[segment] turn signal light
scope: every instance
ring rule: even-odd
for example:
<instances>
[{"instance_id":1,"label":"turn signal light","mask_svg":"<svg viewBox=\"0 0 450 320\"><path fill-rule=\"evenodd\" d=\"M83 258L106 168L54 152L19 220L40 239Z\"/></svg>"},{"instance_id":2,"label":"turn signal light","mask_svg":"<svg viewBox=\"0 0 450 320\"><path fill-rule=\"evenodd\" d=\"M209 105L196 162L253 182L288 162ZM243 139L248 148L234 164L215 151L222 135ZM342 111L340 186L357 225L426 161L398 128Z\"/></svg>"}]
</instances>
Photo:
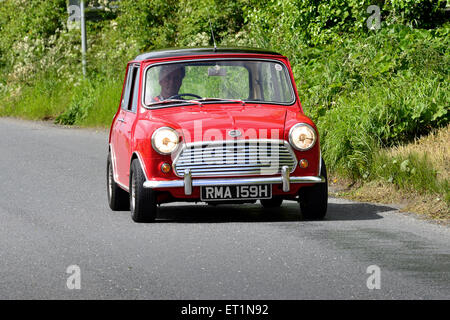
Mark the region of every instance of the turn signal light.
<instances>
[{"instance_id":1,"label":"turn signal light","mask_svg":"<svg viewBox=\"0 0 450 320\"><path fill-rule=\"evenodd\" d=\"M171 165L168 163L163 163L161 166L161 171L164 173L169 173L171 169Z\"/></svg>"},{"instance_id":2,"label":"turn signal light","mask_svg":"<svg viewBox=\"0 0 450 320\"><path fill-rule=\"evenodd\" d=\"M305 159L301 159L299 162L299 166L304 169L308 167L308 165L309 165L307 160Z\"/></svg>"}]
</instances>

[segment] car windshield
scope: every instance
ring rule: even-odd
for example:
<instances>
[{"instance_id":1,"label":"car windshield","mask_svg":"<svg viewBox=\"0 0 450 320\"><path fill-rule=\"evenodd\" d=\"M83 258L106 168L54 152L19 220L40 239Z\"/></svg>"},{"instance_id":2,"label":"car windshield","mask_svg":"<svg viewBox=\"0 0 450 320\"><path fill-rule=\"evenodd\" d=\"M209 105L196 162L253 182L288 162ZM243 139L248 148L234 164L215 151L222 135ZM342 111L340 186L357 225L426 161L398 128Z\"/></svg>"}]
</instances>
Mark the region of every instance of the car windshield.
<instances>
[{"instance_id":1,"label":"car windshield","mask_svg":"<svg viewBox=\"0 0 450 320\"><path fill-rule=\"evenodd\" d=\"M145 74L144 102L147 107L157 107L199 102L204 103L218 103L216 102L241 103L250 102L280 104L292 104L294 100L294 93L287 68L282 62L268 60L199 60L190 62L157 64L148 68Z\"/></svg>"}]
</instances>

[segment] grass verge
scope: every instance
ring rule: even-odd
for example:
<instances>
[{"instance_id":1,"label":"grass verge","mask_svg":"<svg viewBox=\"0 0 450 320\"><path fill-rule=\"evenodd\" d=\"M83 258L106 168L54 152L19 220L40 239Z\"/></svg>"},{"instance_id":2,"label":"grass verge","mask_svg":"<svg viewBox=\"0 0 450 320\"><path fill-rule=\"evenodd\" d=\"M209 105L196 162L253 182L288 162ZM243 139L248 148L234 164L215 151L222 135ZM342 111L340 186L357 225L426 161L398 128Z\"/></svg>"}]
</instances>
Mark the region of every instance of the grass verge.
<instances>
[{"instance_id":1,"label":"grass verge","mask_svg":"<svg viewBox=\"0 0 450 320\"><path fill-rule=\"evenodd\" d=\"M71 125L75 125L85 127L106 127L110 125L113 116L117 110L122 88L122 81L115 79L108 79L102 78L85 80L75 84L70 84L59 81L55 79L44 78L39 80L32 86L25 86L16 92L11 93L5 96L0 96L1 105L0 108L0 116L5 116L33 120L53 120L56 124Z\"/></svg>"},{"instance_id":2,"label":"grass verge","mask_svg":"<svg viewBox=\"0 0 450 320\"><path fill-rule=\"evenodd\" d=\"M375 155L370 180L361 180L355 183L339 177L331 178L331 184L337 190L334 195L354 200L363 201L395 204L400 205L402 211L414 212L423 215L423 217L446 223L450 223L450 193L449 184L450 150L449 144L450 138L450 126L447 126L409 144L382 150Z\"/></svg>"}]
</instances>

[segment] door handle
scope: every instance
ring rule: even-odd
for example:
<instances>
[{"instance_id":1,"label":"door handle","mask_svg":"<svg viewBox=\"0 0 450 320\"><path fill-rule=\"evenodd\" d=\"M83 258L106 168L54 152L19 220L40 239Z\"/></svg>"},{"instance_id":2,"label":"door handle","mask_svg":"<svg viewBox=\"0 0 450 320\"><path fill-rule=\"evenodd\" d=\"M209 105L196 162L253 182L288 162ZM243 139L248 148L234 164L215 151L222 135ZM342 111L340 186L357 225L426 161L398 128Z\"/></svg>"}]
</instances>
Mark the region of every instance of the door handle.
<instances>
[{"instance_id":1,"label":"door handle","mask_svg":"<svg viewBox=\"0 0 450 320\"><path fill-rule=\"evenodd\" d=\"M118 122L119 121L123 123L125 123L126 122L124 118L118 118Z\"/></svg>"}]
</instances>

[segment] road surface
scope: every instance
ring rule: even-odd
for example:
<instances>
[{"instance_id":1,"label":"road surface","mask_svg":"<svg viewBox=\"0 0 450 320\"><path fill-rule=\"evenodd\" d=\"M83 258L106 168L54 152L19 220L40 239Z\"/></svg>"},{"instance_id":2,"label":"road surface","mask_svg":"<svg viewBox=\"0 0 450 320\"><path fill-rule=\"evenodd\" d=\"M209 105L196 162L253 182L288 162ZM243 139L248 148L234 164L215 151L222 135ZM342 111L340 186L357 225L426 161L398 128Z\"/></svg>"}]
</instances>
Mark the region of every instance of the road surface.
<instances>
[{"instance_id":1,"label":"road surface","mask_svg":"<svg viewBox=\"0 0 450 320\"><path fill-rule=\"evenodd\" d=\"M223 205L215 207L180 203L162 205L156 223L142 224L133 223L128 212L113 212L108 208L105 185L105 168L107 152L107 132L102 130L63 128L48 124L2 118L0 126L0 299L446 299L450 298L450 228L420 220L411 215L400 213L392 207L352 202L340 199L330 199L327 220L316 222L300 221L296 202L284 202L280 212L266 212L258 205ZM80 273L80 289L68 289L67 282L72 273L66 273L68 266L78 265ZM377 271L368 266L379 266L379 279Z\"/></svg>"}]
</instances>

